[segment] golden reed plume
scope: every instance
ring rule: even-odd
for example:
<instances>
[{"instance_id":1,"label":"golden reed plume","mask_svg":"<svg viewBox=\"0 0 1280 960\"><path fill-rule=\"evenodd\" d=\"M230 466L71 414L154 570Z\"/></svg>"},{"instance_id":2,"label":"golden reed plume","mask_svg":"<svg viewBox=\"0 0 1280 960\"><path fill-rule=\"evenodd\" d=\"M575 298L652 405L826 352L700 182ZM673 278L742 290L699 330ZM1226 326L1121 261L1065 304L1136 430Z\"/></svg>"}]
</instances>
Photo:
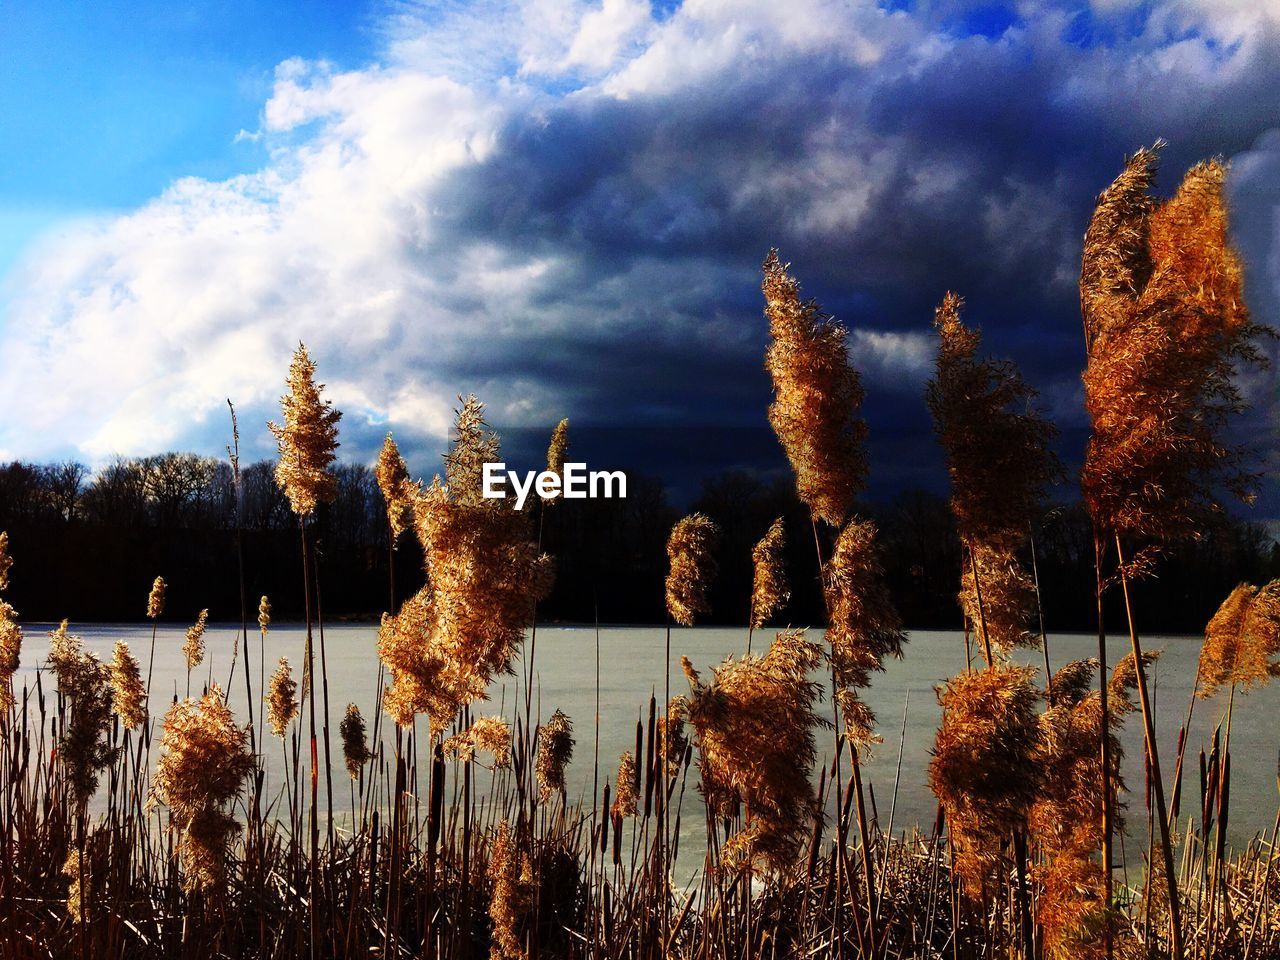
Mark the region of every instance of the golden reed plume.
<instances>
[{"instance_id":1,"label":"golden reed plume","mask_svg":"<svg viewBox=\"0 0 1280 960\"><path fill-rule=\"evenodd\" d=\"M68 633L68 623L65 619L57 629L51 632L48 660L56 678L59 691L68 703L70 715L58 745L72 796L83 807L97 788L99 772L113 761L115 751L106 740L111 723L113 700L110 669L93 653L84 651L79 637Z\"/></svg>"},{"instance_id":2,"label":"golden reed plume","mask_svg":"<svg viewBox=\"0 0 1280 960\"><path fill-rule=\"evenodd\" d=\"M329 471L337 445L337 425L342 413L332 408L330 401L321 399L322 384L316 384L314 378L316 367L301 342L291 362L287 383L289 392L280 399L284 423L269 422L268 427L277 439L279 459L275 472L276 481L290 501L293 512L303 519L312 514L318 504L333 502L337 493L337 480Z\"/></svg>"},{"instance_id":3,"label":"golden reed plume","mask_svg":"<svg viewBox=\"0 0 1280 960\"><path fill-rule=\"evenodd\" d=\"M208 609L202 609L199 614L196 621L186 632L186 637L183 647L188 671L192 670L203 661L205 651L204 636L207 625L209 613Z\"/></svg>"},{"instance_id":4,"label":"golden reed plume","mask_svg":"<svg viewBox=\"0 0 1280 960\"><path fill-rule=\"evenodd\" d=\"M385 439L374 468L375 477L385 504L393 543L412 525L412 482L405 462L392 436L389 432Z\"/></svg>"},{"instance_id":5,"label":"golden reed plume","mask_svg":"<svg viewBox=\"0 0 1280 960\"><path fill-rule=\"evenodd\" d=\"M775 398L769 409L769 418L795 473L798 495L814 516L834 526L842 525L866 479L867 468L863 446L867 430L859 412L864 395L858 374L848 363L845 328L824 313L814 300L801 300L799 285L779 259L776 250L771 250L763 265L763 292L772 341L766 352L765 365L772 378Z\"/></svg>"},{"instance_id":6,"label":"golden reed plume","mask_svg":"<svg viewBox=\"0 0 1280 960\"><path fill-rule=\"evenodd\" d=\"M885 656L901 657L905 639L900 618L890 598L876 546L877 528L873 522L853 519L843 528L823 572L824 589L829 615L829 625L826 633L838 687L867 687L871 672L882 670Z\"/></svg>"},{"instance_id":7,"label":"golden reed plume","mask_svg":"<svg viewBox=\"0 0 1280 960\"><path fill-rule=\"evenodd\" d=\"M271 621L271 605L267 596L263 595L260 599L257 620L261 633L266 634Z\"/></svg>"},{"instance_id":8,"label":"golden reed plume","mask_svg":"<svg viewBox=\"0 0 1280 960\"><path fill-rule=\"evenodd\" d=\"M688 751L689 743L685 730L688 707L688 698L677 696L671 698L668 703L666 714L657 718L657 736L659 753L668 776L677 776Z\"/></svg>"},{"instance_id":9,"label":"golden reed plume","mask_svg":"<svg viewBox=\"0 0 1280 960\"><path fill-rule=\"evenodd\" d=\"M7 531L0 531L0 591L7 590L9 585L9 577L13 562L13 558L9 555L9 536Z\"/></svg>"},{"instance_id":10,"label":"golden reed plume","mask_svg":"<svg viewBox=\"0 0 1280 960\"><path fill-rule=\"evenodd\" d=\"M752 549L753 571L753 581L751 601L750 623L751 629L759 629L790 600L790 589L786 574L784 557L785 541L785 528L783 518L779 517L772 524L766 534Z\"/></svg>"},{"instance_id":11,"label":"golden reed plume","mask_svg":"<svg viewBox=\"0 0 1280 960\"><path fill-rule=\"evenodd\" d=\"M534 904L534 883L531 863L527 853L519 853L511 837L507 820L502 820L489 858L489 877L493 885L489 908L492 931L491 960L524 960L526 955L520 931Z\"/></svg>"},{"instance_id":12,"label":"golden reed plume","mask_svg":"<svg viewBox=\"0 0 1280 960\"><path fill-rule=\"evenodd\" d=\"M719 528L711 519L698 512L680 519L672 528L667 543L667 554L670 562L666 585L666 601L668 614L675 622L692 627L698 615L711 612L707 592L717 569L713 554L719 535Z\"/></svg>"},{"instance_id":13,"label":"golden reed plume","mask_svg":"<svg viewBox=\"0 0 1280 960\"><path fill-rule=\"evenodd\" d=\"M141 727L147 716L146 698L148 693L142 680L138 662L133 656L127 643L122 640L116 640L114 648L114 654L111 669L111 679L113 691L113 708L124 726L132 729Z\"/></svg>"},{"instance_id":14,"label":"golden reed plume","mask_svg":"<svg viewBox=\"0 0 1280 960\"><path fill-rule=\"evenodd\" d=\"M538 742L535 766L536 778L539 786L540 796L544 801L554 793L563 793L565 786L565 771L571 760L575 744L572 722L566 714L557 708L546 724L541 725L538 731Z\"/></svg>"},{"instance_id":15,"label":"golden reed plume","mask_svg":"<svg viewBox=\"0 0 1280 960\"><path fill-rule=\"evenodd\" d=\"M1045 856L1033 873L1042 886L1037 902L1037 918L1044 930L1046 953L1051 960L1096 959L1106 956L1104 932L1110 923L1113 940L1118 934L1114 917L1107 909L1103 871L1097 855L1103 843L1102 738L1108 737L1111 789L1116 796L1125 790L1120 772L1123 750L1118 735L1123 719L1137 708L1133 698L1137 680L1131 653L1118 663L1108 684L1107 727L1104 731L1100 692L1092 688L1099 661L1092 659L1069 662L1053 675L1048 706L1040 715L1036 757L1038 768L1038 794L1028 813L1028 829ZM1117 816L1115 825L1123 830L1123 819ZM1113 794L1112 810L1121 809Z\"/></svg>"},{"instance_id":16,"label":"golden reed plume","mask_svg":"<svg viewBox=\"0 0 1280 960\"><path fill-rule=\"evenodd\" d=\"M1238 585L1223 603L1207 625L1199 660L1200 698L1211 698L1221 687L1239 685L1244 691L1265 684L1272 678L1280 675L1280 580L1274 580L1261 588L1245 583Z\"/></svg>"},{"instance_id":17,"label":"golden reed plume","mask_svg":"<svg viewBox=\"0 0 1280 960\"><path fill-rule=\"evenodd\" d=\"M20 655L23 638L23 632L17 618L17 611L5 601L0 600L0 715L4 715L15 702L12 686L14 677L20 665Z\"/></svg>"},{"instance_id":18,"label":"golden reed plume","mask_svg":"<svg viewBox=\"0 0 1280 960\"><path fill-rule=\"evenodd\" d=\"M511 758L511 729L507 721L499 716L483 716L476 719L468 728L445 741L443 745L443 751L465 762L471 761L479 750L490 754L493 768L503 768L509 766Z\"/></svg>"},{"instance_id":19,"label":"golden reed plume","mask_svg":"<svg viewBox=\"0 0 1280 960\"><path fill-rule=\"evenodd\" d=\"M344 760L351 780L357 780L363 767L372 756L368 746L365 722L356 703L348 703L339 730L342 743Z\"/></svg>"},{"instance_id":20,"label":"golden reed plume","mask_svg":"<svg viewBox=\"0 0 1280 960\"><path fill-rule=\"evenodd\" d=\"M811 778L816 758L814 730L821 722L813 711L821 690L809 680L809 673L822 661L821 648L806 639L803 631L782 631L765 655L728 660L714 669L712 682L705 685L686 656L681 661L691 687L687 710L699 754L700 788L709 807L718 817L730 816L740 801L746 808L746 824L724 844L721 856L725 867L753 869L757 864L779 872L793 863L817 813Z\"/></svg>"},{"instance_id":21,"label":"golden reed plume","mask_svg":"<svg viewBox=\"0 0 1280 960\"><path fill-rule=\"evenodd\" d=\"M927 401L946 460L952 488L951 506L960 538L967 548L958 600L982 647L1006 654L1013 647L1038 645L1040 639L1027 628L1036 613L1034 585L1017 556L1037 507L1058 467L1049 447L1055 432L1051 424L1034 411L1035 391L1029 387L1013 364L979 357L980 334L966 327L959 317L963 299L949 291L934 313L939 346L934 375L927 388Z\"/></svg>"},{"instance_id":22,"label":"golden reed plume","mask_svg":"<svg viewBox=\"0 0 1280 960\"><path fill-rule=\"evenodd\" d=\"M498 441L483 420L483 405L473 396L465 400L457 418L456 437L445 459L446 476L414 496L415 529L423 550L427 586L406 601L395 616L384 616L379 636L379 653L392 678L383 702L391 718L402 726L410 724L417 713L427 714L433 736L440 736L464 705L483 698L494 675L509 672L537 602L549 592L553 578L552 562L532 543L528 515L501 498L483 498L481 486L483 463L500 460Z\"/></svg>"},{"instance_id":23,"label":"golden reed plume","mask_svg":"<svg viewBox=\"0 0 1280 960\"><path fill-rule=\"evenodd\" d=\"M153 776L153 799L169 806L180 837L177 847L184 875L184 889L214 892L222 885L230 840L242 827L227 811L238 797L254 763L247 744L247 730L237 726L216 682L202 698L176 701L166 714L161 735L162 753Z\"/></svg>"},{"instance_id":24,"label":"golden reed plume","mask_svg":"<svg viewBox=\"0 0 1280 960\"><path fill-rule=\"evenodd\" d=\"M158 576L154 580L148 597L147 608L147 618L157 620L163 612L167 587L163 578Z\"/></svg>"},{"instance_id":25,"label":"golden reed plume","mask_svg":"<svg viewBox=\"0 0 1280 960\"><path fill-rule=\"evenodd\" d=\"M298 713L297 685L292 676L289 662L283 655L279 660L277 668L268 682L268 692L266 697L268 721L274 734L279 737L285 737L288 725Z\"/></svg>"},{"instance_id":26,"label":"golden reed plume","mask_svg":"<svg viewBox=\"0 0 1280 960\"><path fill-rule=\"evenodd\" d=\"M1244 300L1242 264L1228 237L1223 164L1214 160L1191 167L1172 198L1159 204L1147 194L1155 173L1156 150L1142 150L1129 159L1121 176L1100 197L1085 237L1080 286L1089 362L1083 375L1086 406L1093 426L1081 479L1085 502L1099 530L1160 543L1198 536L1207 518L1220 511L1219 489L1250 499L1254 480L1244 466L1244 452L1221 438L1227 418L1244 406L1234 380L1238 365L1262 362L1255 340L1264 329L1251 322Z\"/></svg>"},{"instance_id":27,"label":"golden reed plume","mask_svg":"<svg viewBox=\"0 0 1280 960\"><path fill-rule=\"evenodd\" d=\"M1037 757L1039 731L1036 705L1041 697L1033 682L1034 668L997 664L989 669L957 675L939 689L938 698L943 711L928 772L929 785L946 811L955 848L955 869L969 898L980 900L1005 864L1003 846L1012 831L1025 829L1028 812L1036 799L1040 772Z\"/></svg>"},{"instance_id":28,"label":"golden reed plume","mask_svg":"<svg viewBox=\"0 0 1280 960\"><path fill-rule=\"evenodd\" d=\"M634 754L629 750L620 755L615 786L615 796L611 809L611 814L615 819L635 816L638 810L639 772Z\"/></svg>"},{"instance_id":29,"label":"golden reed plume","mask_svg":"<svg viewBox=\"0 0 1280 960\"><path fill-rule=\"evenodd\" d=\"M569 419L562 419L554 429L550 441L547 456L547 472L560 476L563 476L565 457L568 447L568 435ZM561 494L557 491L553 491L550 495L543 497L546 502L554 502Z\"/></svg>"}]
</instances>

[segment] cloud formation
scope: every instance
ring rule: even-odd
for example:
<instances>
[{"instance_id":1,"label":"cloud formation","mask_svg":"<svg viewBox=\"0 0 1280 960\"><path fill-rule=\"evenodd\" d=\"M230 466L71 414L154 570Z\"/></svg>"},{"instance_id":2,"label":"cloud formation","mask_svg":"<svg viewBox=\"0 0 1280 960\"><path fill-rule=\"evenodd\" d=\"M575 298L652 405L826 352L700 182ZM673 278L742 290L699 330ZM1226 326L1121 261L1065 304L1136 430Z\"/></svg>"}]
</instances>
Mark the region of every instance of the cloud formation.
<instances>
[{"instance_id":1,"label":"cloud formation","mask_svg":"<svg viewBox=\"0 0 1280 960\"><path fill-rule=\"evenodd\" d=\"M8 281L0 385L0 454L33 458L73 455L90 461L175 447L221 450L226 397L237 401L251 453L268 453L270 438L250 425L271 415L292 348L305 339L344 418L344 453L369 460L386 428L422 450L438 448L459 392L478 392L498 424L547 427L564 415L589 424L762 426L767 399L757 265L777 245L810 292L853 327L852 351L868 380L872 432L902 445L931 443L920 393L932 363L931 308L947 288L963 292L991 351L1019 359L1067 429L1080 426L1078 374L1082 356L1075 288L1081 235L1095 196L1136 146L1166 137L1164 189L1196 158L1219 153L1232 157L1236 232L1250 266L1250 302L1261 320L1276 321L1280 298L1280 19L1227 1L1009 3L707 0L655 7L642 0L481 2L399 6L385 24L381 62L346 72L301 60L281 63L258 130L273 158L262 170L224 181L185 178L130 215L74 226L37 247ZM1250 389L1265 400L1274 381L1262 377Z\"/></svg>"}]
</instances>

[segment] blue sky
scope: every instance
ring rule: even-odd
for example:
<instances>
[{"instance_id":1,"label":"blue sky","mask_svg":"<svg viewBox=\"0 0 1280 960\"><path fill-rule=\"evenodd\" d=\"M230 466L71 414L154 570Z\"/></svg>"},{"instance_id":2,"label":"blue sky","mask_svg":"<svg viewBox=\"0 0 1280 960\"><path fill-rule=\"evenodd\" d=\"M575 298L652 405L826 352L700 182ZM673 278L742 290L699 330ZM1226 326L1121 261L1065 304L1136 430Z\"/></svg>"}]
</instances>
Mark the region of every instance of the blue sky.
<instances>
[{"instance_id":1,"label":"blue sky","mask_svg":"<svg viewBox=\"0 0 1280 960\"><path fill-rule=\"evenodd\" d=\"M360 6L289 0L211 5L19 3L0 22L0 351L0 459L74 457L90 464L177 447L219 454L226 443L225 399L237 401L249 457L273 452L265 429L296 342L306 340L343 418L343 455L368 460L391 428L419 472L430 471L460 393L477 392L497 425L540 433L564 415L582 426L767 431L759 263L776 245L806 288L849 326L852 354L866 381L875 490L941 483L922 392L933 360L932 309L948 288L961 292L990 352L1019 362L1060 427L1068 460L1083 443L1077 290L1080 239L1094 199L1135 148L1165 137L1159 190L1169 192L1190 163L1217 154L1229 160L1234 232L1248 267L1248 301L1260 321L1280 319L1280 10L1222 0L787 0L393 0ZM1273 374L1243 384L1256 409L1241 431L1272 446ZM756 441L722 444L707 469L762 466Z\"/></svg>"},{"instance_id":2,"label":"blue sky","mask_svg":"<svg viewBox=\"0 0 1280 960\"><path fill-rule=\"evenodd\" d=\"M296 0L235 0L221 3L111 2L92 3L15 0L0 19L0 137L5 162L0 177L0 272L4 272L37 233L72 216L127 210L160 193L178 175L219 179L260 166L267 158L260 142L235 136L240 130L255 131L279 61L297 56L349 66L367 62L376 44L374 12L368 4Z\"/></svg>"}]
</instances>

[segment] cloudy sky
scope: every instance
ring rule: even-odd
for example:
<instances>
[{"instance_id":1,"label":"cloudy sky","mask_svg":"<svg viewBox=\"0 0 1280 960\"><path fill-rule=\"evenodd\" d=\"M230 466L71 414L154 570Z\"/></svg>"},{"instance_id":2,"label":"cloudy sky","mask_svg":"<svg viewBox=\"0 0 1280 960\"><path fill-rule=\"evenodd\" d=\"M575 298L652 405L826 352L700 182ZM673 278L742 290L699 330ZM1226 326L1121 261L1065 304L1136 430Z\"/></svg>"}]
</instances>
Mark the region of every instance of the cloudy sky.
<instances>
[{"instance_id":1,"label":"cloudy sky","mask_svg":"<svg viewBox=\"0 0 1280 960\"><path fill-rule=\"evenodd\" d=\"M321 0L258 0L197 4L15 0L0 23L0 458L104 460L177 447L218 454L226 444L225 398L236 400L250 456L271 452L265 429L293 346L305 339L344 417L344 454L367 460L389 428L428 471L461 391L480 394L496 424L540 433L562 416L665 461L656 438L704 452L716 466L761 466L767 383L757 269L769 246L778 246L808 291L851 327L853 352L867 382L879 491L938 477L921 391L931 363L931 307L949 287L962 292L991 352L1015 358L1041 391L1069 453L1081 442L1080 329L1075 285L1081 236L1094 198L1134 148L1164 137L1162 191L1196 158L1229 157L1235 232L1249 264L1249 301L1260 320L1280 320L1280 3L1176 0L990 3L875 0L555 0L332 3ZM1247 429L1268 442L1272 376L1247 384L1260 409Z\"/></svg>"}]
</instances>

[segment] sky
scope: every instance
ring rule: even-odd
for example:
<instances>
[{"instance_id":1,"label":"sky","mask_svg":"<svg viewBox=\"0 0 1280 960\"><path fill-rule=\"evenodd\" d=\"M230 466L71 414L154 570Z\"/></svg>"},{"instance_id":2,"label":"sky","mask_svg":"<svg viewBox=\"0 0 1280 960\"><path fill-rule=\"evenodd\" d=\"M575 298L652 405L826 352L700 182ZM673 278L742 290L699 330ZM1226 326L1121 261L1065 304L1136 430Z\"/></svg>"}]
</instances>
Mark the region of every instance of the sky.
<instances>
[{"instance_id":1,"label":"sky","mask_svg":"<svg viewBox=\"0 0 1280 960\"><path fill-rule=\"evenodd\" d=\"M1248 267L1248 301L1259 321L1280 322L1280 1L1172 0L987 3L893 0L548 0L336 3L305 0L119 4L16 0L0 24L0 459L76 458L96 467L113 457L185 448L218 455L227 443L226 398L236 401L247 457L273 453L267 430L292 349L305 340L343 417L343 456L368 462L391 429L419 474L432 472L459 394L476 392L497 424L531 450L560 417L569 417L589 453L658 473L781 469L767 432L759 263L775 245L809 293L850 328L851 353L867 384L874 493L943 483L922 396L933 358L932 309L948 288L960 292L989 352L1018 362L1060 428L1065 457L1077 456L1086 430L1078 375L1083 359L1076 283L1081 237L1096 195L1119 171L1125 154L1162 136L1162 193L1197 159L1228 158L1234 234ZM1273 447L1274 373L1255 373L1242 383L1255 409L1239 426L1242 438Z\"/></svg>"}]
</instances>

